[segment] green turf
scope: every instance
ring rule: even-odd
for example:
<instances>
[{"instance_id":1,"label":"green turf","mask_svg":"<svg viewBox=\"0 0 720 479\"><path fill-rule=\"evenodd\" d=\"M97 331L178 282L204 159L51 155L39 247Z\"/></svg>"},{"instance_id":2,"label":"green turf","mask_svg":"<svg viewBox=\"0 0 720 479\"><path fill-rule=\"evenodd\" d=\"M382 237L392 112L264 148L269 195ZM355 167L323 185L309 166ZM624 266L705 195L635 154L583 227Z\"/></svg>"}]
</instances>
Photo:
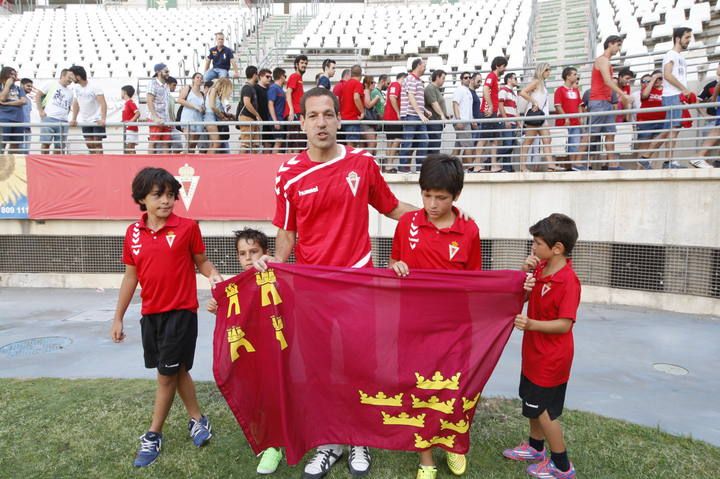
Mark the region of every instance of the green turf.
<instances>
[{"instance_id":1,"label":"green turf","mask_svg":"<svg viewBox=\"0 0 720 479\"><path fill-rule=\"evenodd\" d=\"M159 460L147 469L137 470L131 466L139 437L149 424L155 383L143 380L68 380L46 379L26 380L0 379L0 478L185 478L254 478L257 461L214 383L198 383L198 395L202 409L211 417L215 435L208 446L201 449L195 448L187 436L187 419L180 401L175 402L164 431L165 440ZM703 442L667 434L654 429L576 411L566 411L562 418L570 455L581 478L716 478L720 476L720 450ZM526 478L523 465L503 459L499 453L503 448L514 445L527 436L526 421L520 416L519 401L492 399L480 402L473 430L467 478ZM414 478L417 459L415 453L375 451L371 478ZM273 478L301 477L301 466L289 467L283 463ZM328 477L333 478L350 478L344 460ZM437 477L453 477L442 462Z\"/></svg>"}]
</instances>

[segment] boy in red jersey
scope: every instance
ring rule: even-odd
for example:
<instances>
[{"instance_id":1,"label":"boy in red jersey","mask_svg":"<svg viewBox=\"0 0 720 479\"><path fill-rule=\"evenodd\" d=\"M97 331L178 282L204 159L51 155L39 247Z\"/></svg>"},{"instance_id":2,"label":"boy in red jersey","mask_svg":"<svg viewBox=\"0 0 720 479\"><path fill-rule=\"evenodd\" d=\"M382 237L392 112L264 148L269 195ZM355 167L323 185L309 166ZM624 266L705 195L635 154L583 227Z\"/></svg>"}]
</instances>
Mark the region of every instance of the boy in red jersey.
<instances>
[{"instance_id":1,"label":"boy in red jersey","mask_svg":"<svg viewBox=\"0 0 720 479\"><path fill-rule=\"evenodd\" d=\"M527 472L531 477L566 479L575 478L575 470L567 455L562 429L558 419L562 413L574 350L572 330L580 301L581 287L569 257L578 237L575 221L565 215L555 213L533 225L529 230L533 238L532 252L523 265L524 271L532 271L533 286L530 292L527 315L518 315L515 320L515 328L524 331L522 350L522 371L519 389L523 414L530 422L529 441L502 452L506 458L523 461L540 461L527 467ZM546 439L550 445L550 457L546 453L544 443Z\"/></svg>"},{"instance_id":2,"label":"boy in red jersey","mask_svg":"<svg viewBox=\"0 0 720 479\"><path fill-rule=\"evenodd\" d=\"M464 173L462 162L457 158L444 154L428 155L422 165L419 182L422 193L423 209L405 213L399 220L393 240L391 257L389 265L398 276L405 277L410 273L410 269L481 270L481 245L478 228L474 220L462 218L457 208L452 205L458 199L463 187ZM435 479L437 472L432 455L432 449L428 449L420 453L420 463L417 474L417 479ZM467 464L465 455L447 452L447 465L455 475L464 474Z\"/></svg>"},{"instance_id":3,"label":"boy in red jersey","mask_svg":"<svg viewBox=\"0 0 720 479\"><path fill-rule=\"evenodd\" d=\"M110 335L114 342L121 342L125 337L123 330L123 318L138 284L142 286L141 331L146 368L157 368L157 387L151 427L141 438L141 445L134 462L135 467L149 466L158 458L162 441L162 429L177 390L190 417L189 430L194 444L199 447L207 443L212 436L209 419L201 413L196 396L195 387L189 372L193 364L197 332L197 312L198 306L195 267L210 280L211 286L223 280L212 263L207 259L200 230L196 222L172 214L181 184L165 169L147 167L138 173L132 183L132 197L144 213L141 219L127 227L123 249L123 261L126 266Z\"/></svg>"}]
</instances>

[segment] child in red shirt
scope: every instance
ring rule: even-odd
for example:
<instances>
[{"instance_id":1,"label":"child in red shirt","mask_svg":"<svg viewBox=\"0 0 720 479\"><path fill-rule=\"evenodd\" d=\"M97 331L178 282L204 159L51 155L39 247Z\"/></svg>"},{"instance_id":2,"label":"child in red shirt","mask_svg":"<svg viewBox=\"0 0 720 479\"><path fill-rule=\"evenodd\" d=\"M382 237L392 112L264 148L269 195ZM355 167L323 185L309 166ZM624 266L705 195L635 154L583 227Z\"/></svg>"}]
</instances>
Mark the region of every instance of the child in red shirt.
<instances>
[{"instance_id":1,"label":"child in red shirt","mask_svg":"<svg viewBox=\"0 0 720 479\"><path fill-rule=\"evenodd\" d=\"M506 458L523 461L540 461L527 467L527 472L531 477L566 479L575 478L575 469L568 459L561 426L558 419L562 413L574 350L572 330L580 300L581 287L569 257L578 237L575 222L564 214L555 213L533 225L529 230L533 238L532 253L525 261L523 269L533 275L525 286L531 285L527 315L518 315L515 320L515 328L524 331L522 350L522 371L519 392L522 402L523 415L529 419L530 425L529 441L502 452ZM547 438L550 448L550 457L546 454L544 443Z\"/></svg>"},{"instance_id":2,"label":"child in red shirt","mask_svg":"<svg viewBox=\"0 0 720 479\"><path fill-rule=\"evenodd\" d=\"M125 103L122 112L122 123L130 123L137 122L140 116L140 112L136 104L132 99L135 93L134 87L130 85L126 85L121 88L121 96ZM125 148L124 150L125 154L135 154L135 149L138 142L138 126L126 126Z\"/></svg>"},{"instance_id":3,"label":"child in red shirt","mask_svg":"<svg viewBox=\"0 0 720 479\"><path fill-rule=\"evenodd\" d=\"M142 343L146 368L157 368L157 388L151 427L140 439L141 443L134 462L135 467L147 467L157 459L162 445L162 429L177 391L180 396L190 417L188 429L194 444L199 447L207 443L212 436L210 421L201 412L196 396L195 387L189 372L193 364L197 332L197 310L198 306L195 268L210 280L211 286L223 280L212 263L207 259L199 227L195 221L173 215L173 208L182 185L165 169L147 167L138 172L132 183L132 197L145 214L127 228L123 248L123 262L126 266L111 330L111 339L118 343L124 340L123 319L138 284L142 286L141 327Z\"/></svg>"},{"instance_id":4,"label":"child in red shirt","mask_svg":"<svg viewBox=\"0 0 720 479\"><path fill-rule=\"evenodd\" d=\"M453 204L458 199L463 187L464 172L462 162L457 158L442 154L429 155L422 164L419 181L422 193L423 209L406 213L399 220L393 240L391 257L389 265L399 277L409 276L411 268L461 270L481 270L481 245L478 228L475 222L469 219L463 219ZM432 455L432 448L421 452L417 479L435 479L437 472ZM447 452L447 462L450 469L456 475L464 474L467 464L465 455Z\"/></svg>"}]
</instances>

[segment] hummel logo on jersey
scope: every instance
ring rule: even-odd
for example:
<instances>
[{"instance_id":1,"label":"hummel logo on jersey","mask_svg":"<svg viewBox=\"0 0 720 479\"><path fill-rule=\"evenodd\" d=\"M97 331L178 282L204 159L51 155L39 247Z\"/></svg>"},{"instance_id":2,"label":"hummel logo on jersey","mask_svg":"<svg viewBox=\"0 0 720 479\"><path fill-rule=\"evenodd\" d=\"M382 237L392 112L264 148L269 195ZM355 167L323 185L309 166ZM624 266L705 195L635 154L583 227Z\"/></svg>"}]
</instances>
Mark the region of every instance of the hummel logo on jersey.
<instances>
[{"instance_id":1,"label":"hummel logo on jersey","mask_svg":"<svg viewBox=\"0 0 720 479\"><path fill-rule=\"evenodd\" d=\"M351 171L346 178L346 180L348 183L352 193L355 197L359 186L360 177L356 172L352 171Z\"/></svg>"},{"instance_id":2,"label":"hummel logo on jersey","mask_svg":"<svg viewBox=\"0 0 720 479\"><path fill-rule=\"evenodd\" d=\"M298 195L301 196L302 196L319 192L319 188L320 187L316 186L315 187L299 191Z\"/></svg>"},{"instance_id":3,"label":"hummel logo on jersey","mask_svg":"<svg viewBox=\"0 0 720 479\"><path fill-rule=\"evenodd\" d=\"M139 255L142 244L140 244L140 238L139 223L135 223L132 234L132 243L131 248L134 255Z\"/></svg>"},{"instance_id":4,"label":"hummel logo on jersey","mask_svg":"<svg viewBox=\"0 0 720 479\"><path fill-rule=\"evenodd\" d=\"M551 288L549 283L545 283L547 284L544 284L541 290L541 296L543 296L548 292L549 292Z\"/></svg>"},{"instance_id":5,"label":"hummel logo on jersey","mask_svg":"<svg viewBox=\"0 0 720 479\"><path fill-rule=\"evenodd\" d=\"M457 242L453 241L453 242L449 244L449 256L450 260L452 260L459 250L459 246Z\"/></svg>"}]
</instances>

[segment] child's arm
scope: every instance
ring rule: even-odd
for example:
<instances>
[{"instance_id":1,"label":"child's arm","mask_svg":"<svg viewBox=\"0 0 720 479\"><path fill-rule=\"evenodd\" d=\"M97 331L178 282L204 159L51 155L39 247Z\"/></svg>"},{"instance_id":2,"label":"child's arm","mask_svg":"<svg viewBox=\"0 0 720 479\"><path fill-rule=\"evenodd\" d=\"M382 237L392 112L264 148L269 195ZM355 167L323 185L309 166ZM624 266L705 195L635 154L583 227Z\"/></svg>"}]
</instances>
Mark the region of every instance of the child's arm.
<instances>
[{"instance_id":1,"label":"child's arm","mask_svg":"<svg viewBox=\"0 0 720 479\"><path fill-rule=\"evenodd\" d=\"M515 328L524 331L535 331L547 334L563 334L568 332L571 328L573 321L570 319L561 318L549 321L539 321L529 318L525 315L517 315L514 321Z\"/></svg>"},{"instance_id":2,"label":"child's arm","mask_svg":"<svg viewBox=\"0 0 720 479\"><path fill-rule=\"evenodd\" d=\"M138 283L136 266L126 265L126 270L122 280L115 313L111 329L111 337L114 342L122 342L125 337L123 330L123 319L126 311L132 299Z\"/></svg>"},{"instance_id":3,"label":"child's arm","mask_svg":"<svg viewBox=\"0 0 720 479\"><path fill-rule=\"evenodd\" d=\"M193 259L198 269L201 274L209 279L211 288L214 288L216 284L223 281L222 277L216 269L214 265L208 259L204 252L197 254L193 254Z\"/></svg>"},{"instance_id":4,"label":"child's arm","mask_svg":"<svg viewBox=\"0 0 720 479\"><path fill-rule=\"evenodd\" d=\"M388 265L388 267L394 271L399 277L405 277L409 275L409 268L407 264L403 261L390 258Z\"/></svg>"}]
</instances>

